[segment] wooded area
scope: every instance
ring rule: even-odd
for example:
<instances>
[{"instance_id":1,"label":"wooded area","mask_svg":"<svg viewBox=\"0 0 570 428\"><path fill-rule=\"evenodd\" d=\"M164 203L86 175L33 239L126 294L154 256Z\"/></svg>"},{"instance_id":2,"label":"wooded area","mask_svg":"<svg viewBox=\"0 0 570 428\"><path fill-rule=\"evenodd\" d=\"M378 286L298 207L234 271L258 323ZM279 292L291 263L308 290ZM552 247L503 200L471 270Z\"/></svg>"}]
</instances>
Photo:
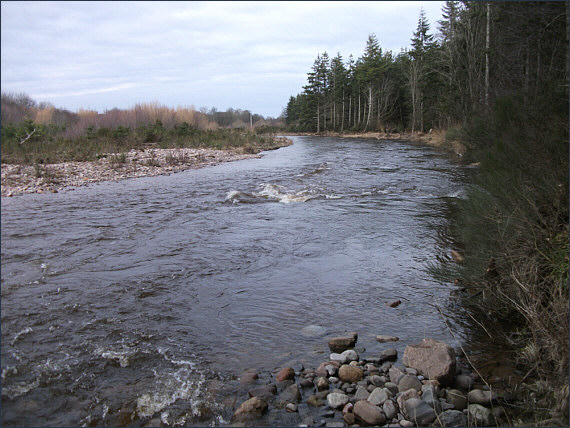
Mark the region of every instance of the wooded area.
<instances>
[{"instance_id":1,"label":"wooded area","mask_svg":"<svg viewBox=\"0 0 570 428\"><path fill-rule=\"evenodd\" d=\"M339 52L332 60L326 52L318 55L308 76L303 92L290 98L285 111L286 121L291 130L311 132L334 131L382 131L389 130L426 132L433 128L448 128L466 124L474 114L489 111L497 99L517 94L529 101L536 97L555 97L555 101L566 106L568 82L567 2L511 2L447 1L442 10L443 18L437 24L439 31L436 37L422 9L419 14L418 23L411 39L411 48L395 54L390 51L383 51L376 36L372 33L367 40L363 55L355 61L351 54L346 62Z\"/></svg>"}]
</instances>

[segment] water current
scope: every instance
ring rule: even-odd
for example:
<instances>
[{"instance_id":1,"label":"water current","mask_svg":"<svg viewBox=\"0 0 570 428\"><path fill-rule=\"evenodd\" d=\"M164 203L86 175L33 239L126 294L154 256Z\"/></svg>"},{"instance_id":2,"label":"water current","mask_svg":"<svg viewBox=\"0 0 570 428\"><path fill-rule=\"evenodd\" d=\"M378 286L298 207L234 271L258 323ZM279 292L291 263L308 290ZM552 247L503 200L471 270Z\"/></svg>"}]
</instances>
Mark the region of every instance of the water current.
<instances>
[{"instance_id":1,"label":"water current","mask_svg":"<svg viewBox=\"0 0 570 428\"><path fill-rule=\"evenodd\" d=\"M368 356L384 348L373 339L379 333L399 336L398 349L427 337L454 342L435 304L446 305L452 286L435 281L426 271L426 266L449 251L438 237L447 225L448 202L462 196L467 169L427 147L405 142L317 137L294 137L294 145L267 153L262 157L164 176L105 183L54 194L2 198L1 229L1 337L2 425L67 426L90 425L143 425L153 416L168 424L227 424L235 407L239 374L250 367L265 373L296 361L313 368L326 358L328 336L357 331ZM401 299L398 308L387 307L386 300Z\"/></svg>"}]
</instances>

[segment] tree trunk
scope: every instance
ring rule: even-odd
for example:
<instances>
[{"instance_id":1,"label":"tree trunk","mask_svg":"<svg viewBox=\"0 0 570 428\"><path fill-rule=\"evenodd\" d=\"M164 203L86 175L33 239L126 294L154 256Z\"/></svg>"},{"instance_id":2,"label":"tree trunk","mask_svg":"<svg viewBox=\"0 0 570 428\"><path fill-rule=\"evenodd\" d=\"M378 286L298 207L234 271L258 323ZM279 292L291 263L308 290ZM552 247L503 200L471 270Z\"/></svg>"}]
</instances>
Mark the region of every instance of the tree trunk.
<instances>
[{"instance_id":1,"label":"tree trunk","mask_svg":"<svg viewBox=\"0 0 570 428\"><path fill-rule=\"evenodd\" d=\"M486 33L486 37L485 60L485 104L488 109L489 103L489 60L490 38L490 2L487 2Z\"/></svg>"}]
</instances>

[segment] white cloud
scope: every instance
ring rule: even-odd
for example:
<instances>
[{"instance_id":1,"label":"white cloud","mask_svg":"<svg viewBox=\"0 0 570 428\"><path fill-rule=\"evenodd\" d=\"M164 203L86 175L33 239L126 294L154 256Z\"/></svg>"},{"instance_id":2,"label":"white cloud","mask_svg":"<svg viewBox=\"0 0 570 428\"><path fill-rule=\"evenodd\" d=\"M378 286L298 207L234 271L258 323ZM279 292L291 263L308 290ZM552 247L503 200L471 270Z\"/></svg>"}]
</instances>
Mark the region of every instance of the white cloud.
<instances>
[{"instance_id":1,"label":"white cloud","mask_svg":"<svg viewBox=\"0 0 570 428\"><path fill-rule=\"evenodd\" d=\"M332 58L339 51L346 60L351 53L356 59L363 53L368 34L375 32L383 49L397 52L409 43L422 4L435 33L442 3L437 2L2 2L1 31L2 41L1 82L3 91L26 92L40 101L56 99L73 109L88 107L102 110L116 106L122 108L153 100L169 105L189 105L246 108L265 115L278 116L290 96L300 92L317 54L327 51Z\"/></svg>"}]
</instances>

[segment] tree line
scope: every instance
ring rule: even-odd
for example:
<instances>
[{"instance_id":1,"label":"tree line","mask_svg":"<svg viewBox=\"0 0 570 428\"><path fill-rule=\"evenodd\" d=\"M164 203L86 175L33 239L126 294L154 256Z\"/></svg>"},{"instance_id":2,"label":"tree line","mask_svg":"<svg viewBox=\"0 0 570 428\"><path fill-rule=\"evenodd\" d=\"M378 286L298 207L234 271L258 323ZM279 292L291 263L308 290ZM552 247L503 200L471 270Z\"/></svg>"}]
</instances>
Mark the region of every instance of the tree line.
<instances>
[{"instance_id":1,"label":"tree line","mask_svg":"<svg viewBox=\"0 0 570 428\"><path fill-rule=\"evenodd\" d=\"M326 51L318 55L307 77L307 83L298 95L290 97L284 112L287 126L292 130L312 132L335 131L383 131L392 130L416 132L425 132L433 128L446 128L465 125L473 115L490 110L496 100L516 93L529 99L546 91L560 102L566 98L568 87L568 39L567 2L507 2L447 1L442 8L442 19L437 22L439 32L434 34L423 10L420 10L417 26L411 37L411 47L396 54L383 50L375 34L369 36L362 56L355 60L351 54L346 62L340 53L331 59Z\"/></svg>"}]
</instances>

